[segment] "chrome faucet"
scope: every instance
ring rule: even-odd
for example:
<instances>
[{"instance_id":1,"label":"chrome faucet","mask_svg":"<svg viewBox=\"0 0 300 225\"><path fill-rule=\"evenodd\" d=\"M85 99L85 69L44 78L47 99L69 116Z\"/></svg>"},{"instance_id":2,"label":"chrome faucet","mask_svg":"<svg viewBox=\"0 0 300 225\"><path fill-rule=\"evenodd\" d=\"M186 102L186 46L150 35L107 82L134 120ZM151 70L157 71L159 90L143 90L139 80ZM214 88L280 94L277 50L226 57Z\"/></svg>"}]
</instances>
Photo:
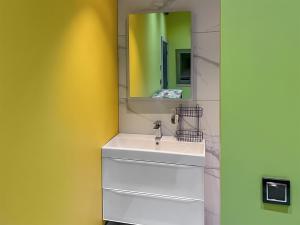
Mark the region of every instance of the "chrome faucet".
<instances>
[{"instance_id":1,"label":"chrome faucet","mask_svg":"<svg viewBox=\"0 0 300 225\"><path fill-rule=\"evenodd\" d=\"M153 127L155 134L155 141L158 146L159 144L159 143L162 137L161 122L162 121L158 120L154 122L154 129Z\"/></svg>"}]
</instances>

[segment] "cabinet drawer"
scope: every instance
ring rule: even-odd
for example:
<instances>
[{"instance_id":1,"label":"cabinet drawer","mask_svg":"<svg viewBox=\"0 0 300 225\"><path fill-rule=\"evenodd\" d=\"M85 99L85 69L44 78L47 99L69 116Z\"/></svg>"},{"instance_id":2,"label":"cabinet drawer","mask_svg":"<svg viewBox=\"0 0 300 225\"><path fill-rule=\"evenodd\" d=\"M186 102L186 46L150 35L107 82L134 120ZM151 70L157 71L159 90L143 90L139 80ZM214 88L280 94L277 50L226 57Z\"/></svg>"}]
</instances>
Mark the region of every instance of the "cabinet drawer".
<instances>
[{"instance_id":1,"label":"cabinet drawer","mask_svg":"<svg viewBox=\"0 0 300 225\"><path fill-rule=\"evenodd\" d=\"M155 194L143 193L129 191L110 189L103 189L103 214L104 220L111 221L133 224L146 225L204 225L204 205L203 201L186 198L182 198L159 195Z\"/></svg>"},{"instance_id":2,"label":"cabinet drawer","mask_svg":"<svg viewBox=\"0 0 300 225\"><path fill-rule=\"evenodd\" d=\"M119 159L107 158L103 158L103 187L106 188L126 190L159 194L173 196L177 196L197 199L202 200L204 199L204 168L200 167L183 165L170 164L153 162Z\"/></svg>"}]
</instances>

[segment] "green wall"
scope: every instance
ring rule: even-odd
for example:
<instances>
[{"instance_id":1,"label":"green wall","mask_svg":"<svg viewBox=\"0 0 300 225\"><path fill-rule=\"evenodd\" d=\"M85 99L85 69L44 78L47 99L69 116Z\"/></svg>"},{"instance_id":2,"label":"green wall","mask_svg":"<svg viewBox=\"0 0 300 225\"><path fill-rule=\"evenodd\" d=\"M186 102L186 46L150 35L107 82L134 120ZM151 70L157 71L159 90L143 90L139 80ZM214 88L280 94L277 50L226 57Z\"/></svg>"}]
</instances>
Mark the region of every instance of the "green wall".
<instances>
[{"instance_id":1,"label":"green wall","mask_svg":"<svg viewBox=\"0 0 300 225\"><path fill-rule=\"evenodd\" d=\"M222 30L221 47L221 157L221 194L222 198L221 215L221 225L298 225L300 220L300 183L299 170L300 148L300 65L299 61L300 47L300 0L283 1L261 0L244 1L236 0L223 0L221 5L222 17L221 26ZM261 180L263 176L283 177L291 180L292 190L292 207L273 207L261 203Z\"/></svg>"},{"instance_id":2,"label":"green wall","mask_svg":"<svg viewBox=\"0 0 300 225\"><path fill-rule=\"evenodd\" d=\"M191 49L191 12L177 12L175 13L169 13L166 17L167 27L168 41L169 53L168 80L169 84L169 88L175 88L183 90L183 98L187 99L191 97L191 87L188 85L177 85L176 78L176 49Z\"/></svg>"},{"instance_id":3,"label":"green wall","mask_svg":"<svg viewBox=\"0 0 300 225\"><path fill-rule=\"evenodd\" d=\"M130 79L130 97L150 97L157 91L161 89L160 79L161 81L161 72L160 68L161 64L161 37L166 37L166 25L164 13L152 13L148 14L134 14L129 16L129 53L130 57L129 61Z\"/></svg>"}]
</instances>

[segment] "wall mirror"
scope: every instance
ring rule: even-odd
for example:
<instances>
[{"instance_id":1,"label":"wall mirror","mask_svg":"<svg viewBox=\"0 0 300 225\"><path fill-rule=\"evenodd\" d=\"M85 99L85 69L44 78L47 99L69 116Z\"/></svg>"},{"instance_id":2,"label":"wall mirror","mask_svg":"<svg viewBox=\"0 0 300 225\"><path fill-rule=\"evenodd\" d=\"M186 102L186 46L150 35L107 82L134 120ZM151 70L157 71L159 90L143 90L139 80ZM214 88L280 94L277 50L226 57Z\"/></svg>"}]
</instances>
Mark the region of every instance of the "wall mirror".
<instances>
[{"instance_id":1,"label":"wall mirror","mask_svg":"<svg viewBox=\"0 0 300 225\"><path fill-rule=\"evenodd\" d=\"M129 75L128 79L129 83L129 98L135 98L170 99L192 99L192 87L191 44L191 39L192 19L191 12L164 12L159 13L133 14L129 15L129 38L128 42L129 52Z\"/></svg>"}]
</instances>

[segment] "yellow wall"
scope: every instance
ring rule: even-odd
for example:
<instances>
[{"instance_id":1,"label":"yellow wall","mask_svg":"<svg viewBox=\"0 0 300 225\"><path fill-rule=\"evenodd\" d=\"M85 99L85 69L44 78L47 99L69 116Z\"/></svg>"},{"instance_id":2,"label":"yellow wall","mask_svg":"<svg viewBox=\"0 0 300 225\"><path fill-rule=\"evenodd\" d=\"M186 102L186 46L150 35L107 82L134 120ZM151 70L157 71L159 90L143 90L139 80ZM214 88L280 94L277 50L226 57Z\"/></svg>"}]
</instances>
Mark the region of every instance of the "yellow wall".
<instances>
[{"instance_id":1,"label":"yellow wall","mask_svg":"<svg viewBox=\"0 0 300 225\"><path fill-rule=\"evenodd\" d=\"M0 225L101 225L101 183L100 146L116 134L118 129L117 56L117 41L116 0L15 0L15 1L0 1L0 180Z\"/></svg>"}]
</instances>

